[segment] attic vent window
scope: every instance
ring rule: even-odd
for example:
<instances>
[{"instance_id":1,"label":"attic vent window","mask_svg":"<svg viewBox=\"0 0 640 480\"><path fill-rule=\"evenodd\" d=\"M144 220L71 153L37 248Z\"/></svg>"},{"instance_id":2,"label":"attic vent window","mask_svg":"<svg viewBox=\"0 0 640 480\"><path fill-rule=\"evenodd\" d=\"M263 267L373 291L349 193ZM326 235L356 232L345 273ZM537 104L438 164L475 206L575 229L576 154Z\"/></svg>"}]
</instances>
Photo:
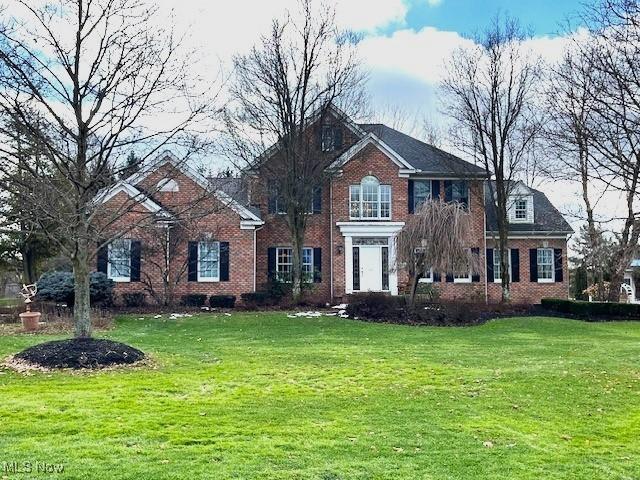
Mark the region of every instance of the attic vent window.
<instances>
[{"instance_id":1,"label":"attic vent window","mask_svg":"<svg viewBox=\"0 0 640 480\"><path fill-rule=\"evenodd\" d=\"M178 184L175 180L166 178L158 182L158 188L160 192L179 192L179 186Z\"/></svg>"}]
</instances>

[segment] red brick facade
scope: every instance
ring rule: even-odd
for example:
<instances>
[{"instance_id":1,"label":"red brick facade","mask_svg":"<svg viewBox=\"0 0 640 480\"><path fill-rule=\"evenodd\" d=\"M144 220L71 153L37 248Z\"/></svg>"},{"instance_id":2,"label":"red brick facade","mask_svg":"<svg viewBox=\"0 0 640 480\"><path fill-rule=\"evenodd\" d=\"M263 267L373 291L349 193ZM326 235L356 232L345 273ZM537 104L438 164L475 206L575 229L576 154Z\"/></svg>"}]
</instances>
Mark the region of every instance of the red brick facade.
<instances>
[{"instance_id":1,"label":"red brick facade","mask_svg":"<svg viewBox=\"0 0 640 480\"><path fill-rule=\"evenodd\" d=\"M365 226L369 236L375 236L376 229L400 228L409 216L408 199L409 179L430 179L417 174L407 174L393 159L374 143L369 143L351 157L322 187L322 210L309 216L304 246L321 250L322 256L320 281L309 285L308 297L318 302L334 302L345 298L352 289L348 265L352 262L351 240L360 234L347 232ZM229 280L209 283L187 281L186 275L175 285L174 298L191 293L240 295L261 288L268 280L268 252L270 248L292 246L284 215L268 212L266 194L258 176L251 183L250 204L259 209L264 225L242 226L242 220L237 211L224 205L211 195L202 205L211 212L194 221L191 232L177 248L171 259L174 273L184 267L187 259L188 241L208 238L229 243ZM543 238L512 238L508 246L519 251L519 280L511 284L511 300L516 303L537 303L544 297L568 297L567 244L565 237ZM360 184L364 176L375 176L380 184L391 187L391 217L384 220L366 220L350 219L349 204L349 187ZM451 281L443 271L433 284L441 298L495 302L501 299L501 284L488 280L484 270L473 282L461 283ZM154 194L154 200L174 212L193 203L193 199L203 195L203 188L189 176L166 171L166 166L147 176L139 185L140 189L149 191L161 180L170 175L179 183L180 191ZM469 178L469 210L472 216L472 228L468 246L478 251L482 265L486 265L486 248L493 249L493 239L486 238L484 180ZM538 248L551 248L562 251L563 280L549 283L530 281L529 251ZM151 259L145 256L144 246L141 261L141 276L147 278L147 284L162 285L160 271L153 272ZM391 293L406 291L407 275L401 269L393 274ZM150 290L143 282L117 283L116 293ZM149 229L136 229L127 236L141 239L143 245ZM346 132L343 152L358 140L352 132ZM137 212L133 212L120 220L126 224L135 223ZM444 199L445 179L431 179L439 183L440 196ZM126 199L120 194L109 201L115 204ZM388 234L391 249L393 234Z\"/></svg>"}]
</instances>

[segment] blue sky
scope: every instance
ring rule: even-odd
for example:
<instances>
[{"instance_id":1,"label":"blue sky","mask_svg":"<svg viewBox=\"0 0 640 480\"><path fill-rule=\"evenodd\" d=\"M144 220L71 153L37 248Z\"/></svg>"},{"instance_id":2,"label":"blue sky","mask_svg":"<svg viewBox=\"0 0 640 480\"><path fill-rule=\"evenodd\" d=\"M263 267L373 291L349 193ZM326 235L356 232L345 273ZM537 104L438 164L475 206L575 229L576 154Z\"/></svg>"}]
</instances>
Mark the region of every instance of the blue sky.
<instances>
[{"instance_id":1,"label":"blue sky","mask_svg":"<svg viewBox=\"0 0 640 480\"><path fill-rule=\"evenodd\" d=\"M565 18L574 15L581 7L581 2L577 0L545 0L527 1L487 0L482 1L466 0L442 0L439 4L431 5L427 0L410 2L405 22L410 29L418 30L425 26L434 26L442 30L452 30L466 35L474 33L477 29L488 23L497 12L504 13L519 18L523 25L530 27L535 35L552 35L559 31L559 24L564 23Z\"/></svg>"}]
</instances>

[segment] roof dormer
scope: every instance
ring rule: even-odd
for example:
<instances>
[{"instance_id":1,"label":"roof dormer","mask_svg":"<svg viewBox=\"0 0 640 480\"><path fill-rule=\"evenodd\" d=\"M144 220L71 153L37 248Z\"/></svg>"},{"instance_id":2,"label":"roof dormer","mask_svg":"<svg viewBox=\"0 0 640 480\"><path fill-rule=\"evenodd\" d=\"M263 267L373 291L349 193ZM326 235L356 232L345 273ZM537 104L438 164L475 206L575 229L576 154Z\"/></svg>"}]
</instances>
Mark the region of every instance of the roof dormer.
<instances>
[{"instance_id":1,"label":"roof dormer","mask_svg":"<svg viewBox=\"0 0 640 480\"><path fill-rule=\"evenodd\" d=\"M530 224L534 223L534 206L533 191L521 182L519 180L511 190L508 201L507 206L508 217L509 223L517 223Z\"/></svg>"}]
</instances>

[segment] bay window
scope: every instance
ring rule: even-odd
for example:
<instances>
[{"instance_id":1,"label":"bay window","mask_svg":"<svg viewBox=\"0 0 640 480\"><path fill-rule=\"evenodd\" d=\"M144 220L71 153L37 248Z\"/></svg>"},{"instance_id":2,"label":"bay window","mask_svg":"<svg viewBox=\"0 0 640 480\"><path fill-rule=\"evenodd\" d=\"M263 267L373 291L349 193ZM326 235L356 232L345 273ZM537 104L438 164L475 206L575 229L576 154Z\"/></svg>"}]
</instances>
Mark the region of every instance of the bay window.
<instances>
[{"instance_id":1,"label":"bay window","mask_svg":"<svg viewBox=\"0 0 640 480\"><path fill-rule=\"evenodd\" d=\"M389 219L391 216L391 185L381 185L376 177L368 176L363 178L359 185L351 185L349 190L350 214L350 219Z\"/></svg>"}]
</instances>

